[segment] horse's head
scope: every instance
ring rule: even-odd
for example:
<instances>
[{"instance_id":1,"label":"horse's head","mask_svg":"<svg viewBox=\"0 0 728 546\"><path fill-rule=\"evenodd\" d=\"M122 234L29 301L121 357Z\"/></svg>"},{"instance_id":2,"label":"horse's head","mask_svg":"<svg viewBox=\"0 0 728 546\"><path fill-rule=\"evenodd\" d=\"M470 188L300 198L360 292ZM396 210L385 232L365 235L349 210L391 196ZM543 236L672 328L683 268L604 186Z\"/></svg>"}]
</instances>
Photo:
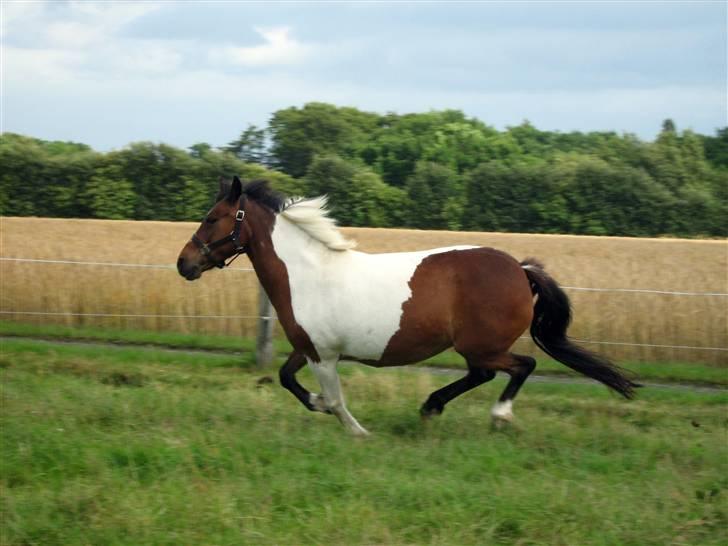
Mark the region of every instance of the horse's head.
<instances>
[{"instance_id":1,"label":"horse's head","mask_svg":"<svg viewBox=\"0 0 728 546\"><path fill-rule=\"evenodd\" d=\"M231 182L221 179L217 202L207 214L189 242L183 248L176 263L180 275L191 281L200 277L202 273L215 267L224 268L227 260L247 251L247 245L252 233L247 221L245 212L246 198L240 179L236 176Z\"/></svg>"}]
</instances>

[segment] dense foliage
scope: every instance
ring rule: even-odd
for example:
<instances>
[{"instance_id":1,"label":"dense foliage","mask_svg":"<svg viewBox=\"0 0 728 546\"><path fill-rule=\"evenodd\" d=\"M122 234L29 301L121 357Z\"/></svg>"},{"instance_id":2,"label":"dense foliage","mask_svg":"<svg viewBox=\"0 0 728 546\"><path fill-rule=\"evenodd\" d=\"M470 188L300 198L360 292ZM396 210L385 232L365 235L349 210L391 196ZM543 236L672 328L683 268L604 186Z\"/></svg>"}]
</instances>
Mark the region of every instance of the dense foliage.
<instances>
[{"instance_id":1,"label":"dense foliage","mask_svg":"<svg viewBox=\"0 0 728 546\"><path fill-rule=\"evenodd\" d=\"M7 133L1 137L0 215L14 215L181 220L199 220L211 203L219 175L239 174L244 178L267 178L282 192L301 195L330 194L334 216L344 225L644 236L669 234L684 236L728 236L728 128L719 129L713 137L677 130L672 120L666 120L655 142L645 142L632 135L611 132L565 133L538 130L527 122L502 132L454 110L401 115L372 113L320 103L311 103L300 108L292 107L275 112L266 128L248 126L235 141L218 150L202 142L185 151L164 144L134 143L119 151L99 153L82 144L45 141Z\"/></svg>"}]
</instances>

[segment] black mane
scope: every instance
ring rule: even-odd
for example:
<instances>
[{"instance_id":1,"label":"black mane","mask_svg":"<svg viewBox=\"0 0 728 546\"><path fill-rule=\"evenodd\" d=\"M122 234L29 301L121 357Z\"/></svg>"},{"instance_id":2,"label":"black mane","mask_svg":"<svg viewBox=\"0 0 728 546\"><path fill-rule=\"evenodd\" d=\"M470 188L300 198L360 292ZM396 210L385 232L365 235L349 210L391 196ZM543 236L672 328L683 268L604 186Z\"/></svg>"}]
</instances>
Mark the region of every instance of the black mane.
<instances>
[{"instance_id":1,"label":"black mane","mask_svg":"<svg viewBox=\"0 0 728 546\"><path fill-rule=\"evenodd\" d=\"M267 180L253 180L243 187L243 193L249 198L265 206L276 213L281 212L285 206L286 202L286 198L282 195L271 188Z\"/></svg>"},{"instance_id":2,"label":"black mane","mask_svg":"<svg viewBox=\"0 0 728 546\"><path fill-rule=\"evenodd\" d=\"M243 186L242 192L246 197L259 203L277 213L281 212L285 207L287 201L285 197L271 188L268 181L263 179L258 179L249 182ZM229 193L232 182L232 180L220 178L220 189L215 201L220 201Z\"/></svg>"}]
</instances>

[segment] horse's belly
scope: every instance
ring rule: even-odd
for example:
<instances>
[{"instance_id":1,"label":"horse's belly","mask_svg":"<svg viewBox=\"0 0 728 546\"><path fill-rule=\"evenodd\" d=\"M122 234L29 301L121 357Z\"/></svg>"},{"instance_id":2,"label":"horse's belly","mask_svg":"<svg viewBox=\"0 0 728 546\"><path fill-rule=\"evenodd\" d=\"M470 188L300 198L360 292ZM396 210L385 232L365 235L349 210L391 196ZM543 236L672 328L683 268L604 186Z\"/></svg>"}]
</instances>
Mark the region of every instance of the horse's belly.
<instances>
[{"instance_id":1,"label":"horse's belly","mask_svg":"<svg viewBox=\"0 0 728 546\"><path fill-rule=\"evenodd\" d=\"M325 316L321 316L318 320L304 315L299 322L307 332L319 352L325 354L347 355L358 359L369 360L378 360L384 352L390 340L399 329L402 312L402 305L409 297L410 293L407 284L403 283L407 291L394 289L387 291L388 297L374 294L361 298L355 297L345 303L329 306Z\"/></svg>"}]
</instances>

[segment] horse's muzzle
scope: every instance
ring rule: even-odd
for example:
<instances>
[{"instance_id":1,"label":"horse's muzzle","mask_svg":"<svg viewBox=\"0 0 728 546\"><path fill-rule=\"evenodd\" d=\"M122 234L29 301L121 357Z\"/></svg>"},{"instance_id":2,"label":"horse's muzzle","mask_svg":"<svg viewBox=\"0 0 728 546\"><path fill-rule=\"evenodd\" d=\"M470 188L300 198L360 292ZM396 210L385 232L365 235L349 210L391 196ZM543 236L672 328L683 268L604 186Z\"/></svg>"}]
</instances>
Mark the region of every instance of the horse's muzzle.
<instances>
[{"instance_id":1,"label":"horse's muzzle","mask_svg":"<svg viewBox=\"0 0 728 546\"><path fill-rule=\"evenodd\" d=\"M202 272L202 268L195 264L191 264L186 261L183 257L179 257L177 264L177 267L179 274L189 281L192 281L197 279L201 276Z\"/></svg>"}]
</instances>

